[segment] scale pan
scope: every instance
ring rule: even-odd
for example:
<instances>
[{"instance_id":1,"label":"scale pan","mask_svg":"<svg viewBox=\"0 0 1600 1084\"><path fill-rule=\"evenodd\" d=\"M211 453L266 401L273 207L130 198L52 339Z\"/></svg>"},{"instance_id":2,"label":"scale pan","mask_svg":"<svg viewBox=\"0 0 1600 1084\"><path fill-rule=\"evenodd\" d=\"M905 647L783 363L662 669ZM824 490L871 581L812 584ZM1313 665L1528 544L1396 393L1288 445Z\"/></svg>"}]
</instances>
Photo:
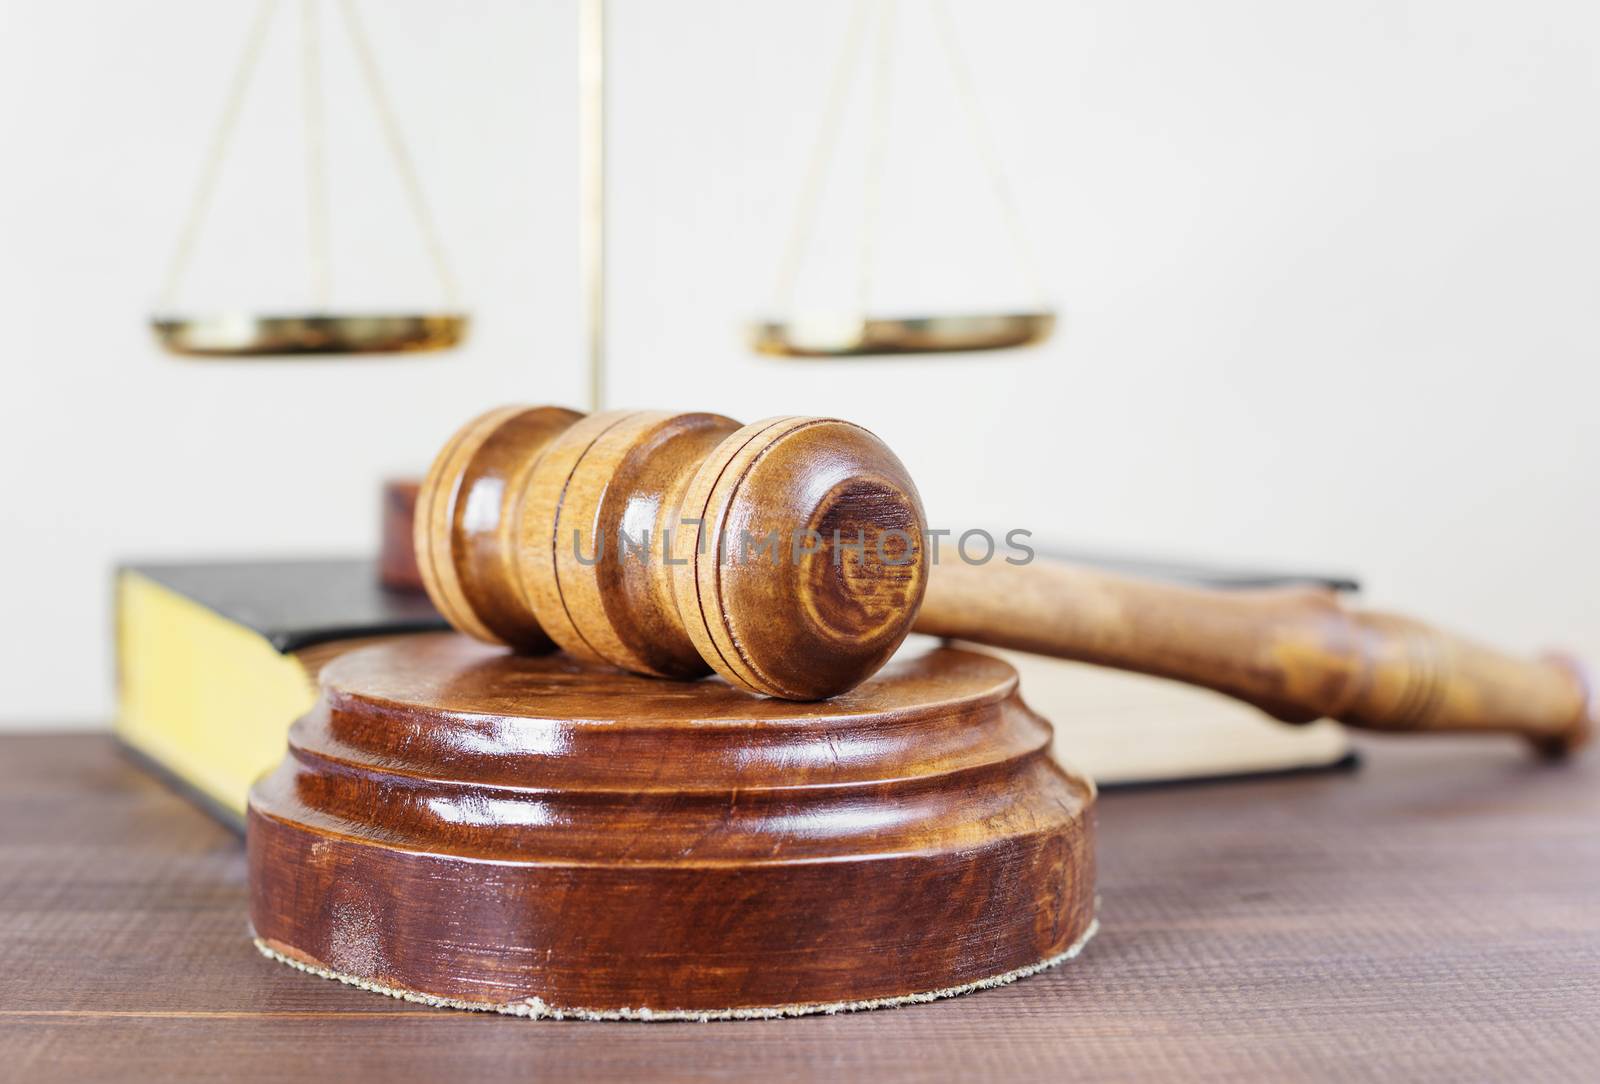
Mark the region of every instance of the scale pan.
<instances>
[{"instance_id":1,"label":"scale pan","mask_svg":"<svg viewBox=\"0 0 1600 1084\"><path fill-rule=\"evenodd\" d=\"M751 330L753 348L761 354L794 358L817 358L969 352L1014 348L1042 343L1052 334L1057 318L1052 311L889 318L880 317L831 319L803 318L754 324Z\"/></svg>"},{"instance_id":2,"label":"scale pan","mask_svg":"<svg viewBox=\"0 0 1600 1084\"><path fill-rule=\"evenodd\" d=\"M150 323L160 345L173 354L192 357L244 357L350 355L437 351L455 347L464 339L471 318L461 313L428 313L424 314L347 314L168 316L153 317Z\"/></svg>"}]
</instances>

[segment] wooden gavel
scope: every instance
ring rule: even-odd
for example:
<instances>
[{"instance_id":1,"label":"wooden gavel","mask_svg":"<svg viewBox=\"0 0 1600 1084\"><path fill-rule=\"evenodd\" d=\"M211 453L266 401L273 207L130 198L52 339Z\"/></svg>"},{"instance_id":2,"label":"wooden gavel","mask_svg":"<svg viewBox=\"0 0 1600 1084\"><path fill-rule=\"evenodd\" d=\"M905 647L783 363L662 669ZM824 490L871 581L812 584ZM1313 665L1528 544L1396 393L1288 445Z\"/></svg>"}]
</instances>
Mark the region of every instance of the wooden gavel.
<instances>
[{"instance_id":1,"label":"wooden gavel","mask_svg":"<svg viewBox=\"0 0 1600 1084\"><path fill-rule=\"evenodd\" d=\"M879 670L911 630L1167 677L1230 694L1291 723L1328 716L1353 726L1385 730L1510 732L1523 735L1548 756L1579 748L1595 727L1597 708L1582 668L1567 656L1517 659L1403 617L1352 611L1323 589L1208 590L1135 580L1056 562L939 562L915 486L898 458L871 433L847 421L785 416L747 425L706 413L608 412L586 416L561 408L517 406L490 411L458 430L434 463L418 496L414 539L425 588L444 616L462 632L527 653L553 649L651 676L692 679L714 670L738 688L790 700L822 699L849 690Z\"/></svg>"}]
</instances>

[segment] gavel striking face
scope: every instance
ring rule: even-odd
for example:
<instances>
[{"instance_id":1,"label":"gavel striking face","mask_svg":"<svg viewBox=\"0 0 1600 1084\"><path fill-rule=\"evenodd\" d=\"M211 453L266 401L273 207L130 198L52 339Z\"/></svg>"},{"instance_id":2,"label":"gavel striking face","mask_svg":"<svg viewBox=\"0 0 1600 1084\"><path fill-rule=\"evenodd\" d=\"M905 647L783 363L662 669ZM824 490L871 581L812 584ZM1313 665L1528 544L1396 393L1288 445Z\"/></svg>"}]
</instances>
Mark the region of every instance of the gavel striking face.
<instances>
[{"instance_id":1,"label":"gavel striking face","mask_svg":"<svg viewBox=\"0 0 1600 1084\"><path fill-rule=\"evenodd\" d=\"M723 416L702 413L608 412L586 417L565 409L511 407L485 414L461 429L439 455L419 493L415 529L419 566L430 597L454 626L478 638L535 653L557 646L579 657L658 677L693 678L714 670L739 688L786 699L815 700L846 691L871 676L903 642L922 601L928 577L924 513L915 487L901 462L875 436L855 425L827 418L780 417L745 426Z\"/></svg>"},{"instance_id":2,"label":"gavel striking face","mask_svg":"<svg viewBox=\"0 0 1600 1084\"><path fill-rule=\"evenodd\" d=\"M1547 755L1567 753L1588 739L1600 709L1580 666L1562 656L1520 660L1405 617L1348 610L1331 591L1307 588L1220 591L1147 582L1043 560L1024 566L931 561L921 500L904 466L874 435L845 421L784 416L746 426L719 415L620 411L587 416L556 408L509 407L483 415L459 431L438 457L419 493L415 525L418 562L428 594L455 628L528 653L559 647L581 657L649 675L690 679L714 670L739 688L788 700L820 699L846 691L872 676L912 630L1162 676L1225 692L1290 722L1328 716L1359 727L1392 730L1500 731L1521 734Z\"/></svg>"}]
</instances>

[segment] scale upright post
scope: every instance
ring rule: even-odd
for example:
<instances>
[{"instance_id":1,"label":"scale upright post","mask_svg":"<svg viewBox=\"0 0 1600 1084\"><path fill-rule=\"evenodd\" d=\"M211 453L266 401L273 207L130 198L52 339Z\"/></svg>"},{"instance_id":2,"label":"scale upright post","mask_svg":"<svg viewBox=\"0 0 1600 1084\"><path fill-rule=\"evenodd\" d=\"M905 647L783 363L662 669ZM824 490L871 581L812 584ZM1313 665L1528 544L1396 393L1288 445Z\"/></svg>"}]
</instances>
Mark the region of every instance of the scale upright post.
<instances>
[{"instance_id":1,"label":"scale upright post","mask_svg":"<svg viewBox=\"0 0 1600 1084\"><path fill-rule=\"evenodd\" d=\"M580 270L585 298L585 323L590 409L597 412L605 406L606 299L605 234L606 194L605 132L606 110L605 36L606 0L580 0L580 54L579 59L581 212L580 229Z\"/></svg>"}]
</instances>

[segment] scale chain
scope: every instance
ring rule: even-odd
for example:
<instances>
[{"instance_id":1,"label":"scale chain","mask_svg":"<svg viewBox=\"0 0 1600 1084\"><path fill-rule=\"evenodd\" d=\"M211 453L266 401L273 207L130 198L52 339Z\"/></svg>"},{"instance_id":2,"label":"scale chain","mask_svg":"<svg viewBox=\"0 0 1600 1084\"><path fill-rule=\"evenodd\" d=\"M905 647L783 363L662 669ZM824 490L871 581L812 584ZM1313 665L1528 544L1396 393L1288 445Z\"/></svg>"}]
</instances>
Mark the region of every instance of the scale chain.
<instances>
[{"instance_id":1,"label":"scale chain","mask_svg":"<svg viewBox=\"0 0 1600 1084\"><path fill-rule=\"evenodd\" d=\"M171 311L190 264L270 28L279 7L279 0L261 0L233 73L222 112L213 135L160 294L162 310ZM326 309L332 292L324 98L321 76L321 43L316 9L318 0L302 0L302 104L305 138L312 287L317 307ZM412 213L448 304L457 310L460 306L458 286L385 88L374 55L353 0L340 0L340 9L360 69Z\"/></svg>"},{"instance_id":2,"label":"scale chain","mask_svg":"<svg viewBox=\"0 0 1600 1084\"><path fill-rule=\"evenodd\" d=\"M872 113L869 124L857 301L864 320L868 311L876 256L875 248L881 213L881 189L887 151L896 0L857 0L846 38L832 75L822 121L808 166L794 223L780 266L774 306L775 313L790 313L795 305L800 268L813 231L821 191L835 150L853 76L859 64L869 11L879 11L877 54L873 63ZM932 0L936 32L960 100L976 155L982 160L1023 275L1042 309L1049 305L1036 257L1017 209L994 140L984 118L974 80L960 48L956 28L946 0Z\"/></svg>"},{"instance_id":3,"label":"scale chain","mask_svg":"<svg viewBox=\"0 0 1600 1084\"><path fill-rule=\"evenodd\" d=\"M360 68L382 128L390 152L448 304L452 308L460 308L458 287L415 168L402 134L354 0L338 0Z\"/></svg>"},{"instance_id":4,"label":"scale chain","mask_svg":"<svg viewBox=\"0 0 1600 1084\"><path fill-rule=\"evenodd\" d=\"M317 311L326 313L331 299L332 279L329 236L328 181L326 164L324 100L321 82L321 50L316 0L301 0L302 33L302 99L307 189L307 218L312 294Z\"/></svg>"},{"instance_id":5,"label":"scale chain","mask_svg":"<svg viewBox=\"0 0 1600 1084\"><path fill-rule=\"evenodd\" d=\"M216 127L170 263L161 294L161 308L170 312L175 304L178 289L192 259L194 246L207 211L267 34L278 6L278 0L261 0L249 29L226 96L223 110Z\"/></svg>"}]
</instances>

